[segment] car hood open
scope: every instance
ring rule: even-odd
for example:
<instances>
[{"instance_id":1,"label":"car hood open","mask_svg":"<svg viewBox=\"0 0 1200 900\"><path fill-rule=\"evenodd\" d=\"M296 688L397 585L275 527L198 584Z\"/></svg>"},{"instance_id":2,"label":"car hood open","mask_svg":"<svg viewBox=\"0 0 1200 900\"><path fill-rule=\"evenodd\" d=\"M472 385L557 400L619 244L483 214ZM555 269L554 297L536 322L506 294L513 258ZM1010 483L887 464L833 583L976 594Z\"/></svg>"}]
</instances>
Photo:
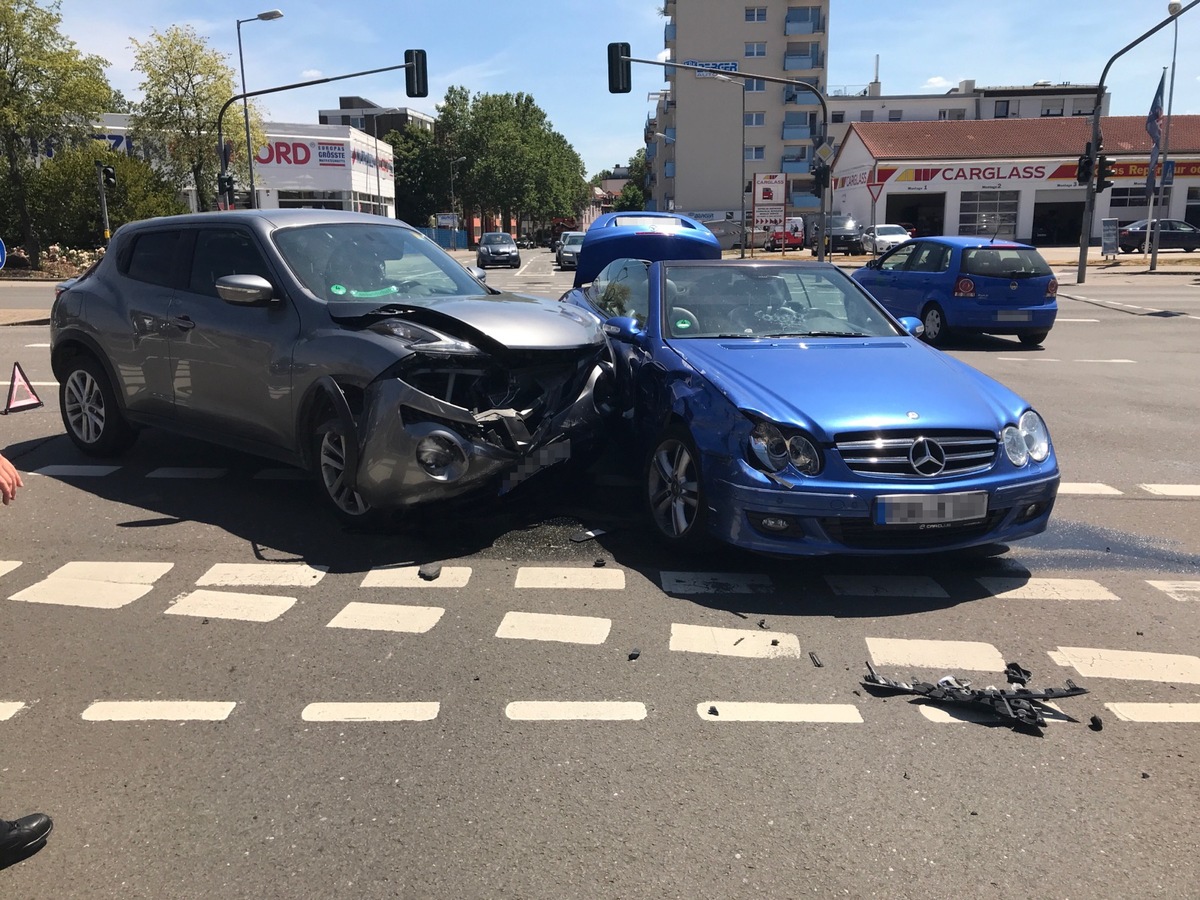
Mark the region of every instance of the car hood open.
<instances>
[{"instance_id":1,"label":"car hood open","mask_svg":"<svg viewBox=\"0 0 1200 900\"><path fill-rule=\"evenodd\" d=\"M672 348L741 410L758 413L775 422L800 426L826 441L839 432L881 428L944 428L996 430L1015 421L1028 406L1017 394L980 372L910 338L838 338L731 340L696 339L672 342Z\"/></svg>"}]
</instances>

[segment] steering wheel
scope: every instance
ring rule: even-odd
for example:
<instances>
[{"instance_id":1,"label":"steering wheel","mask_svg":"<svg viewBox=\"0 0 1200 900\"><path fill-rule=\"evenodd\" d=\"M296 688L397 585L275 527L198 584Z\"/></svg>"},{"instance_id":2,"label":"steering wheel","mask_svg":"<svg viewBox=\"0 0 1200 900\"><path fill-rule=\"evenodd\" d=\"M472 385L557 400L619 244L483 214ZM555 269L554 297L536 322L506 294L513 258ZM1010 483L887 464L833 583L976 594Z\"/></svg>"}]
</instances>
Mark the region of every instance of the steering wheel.
<instances>
[{"instance_id":1,"label":"steering wheel","mask_svg":"<svg viewBox=\"0 0 1200 900\"><path fill-rule=\"evenodd\" d=\"M695 314L683 307L675 306L670 309L669 327L673 336L685 336L689 333L699 332L701 330L700 321Z\"/></svg>"},{"instance_id":2,"label":"steering wheel","mask_svg":"<svg viewBox=\"0 0 1200 900\"><path fill-rule=\"evenodd\" d=\"M733 307L728 313L728 320L733 328L755 332L771 332L792 330L806 322L807 313L789 306L769 307L760 307L749 305Z\"/></svg>"}]
</instances>

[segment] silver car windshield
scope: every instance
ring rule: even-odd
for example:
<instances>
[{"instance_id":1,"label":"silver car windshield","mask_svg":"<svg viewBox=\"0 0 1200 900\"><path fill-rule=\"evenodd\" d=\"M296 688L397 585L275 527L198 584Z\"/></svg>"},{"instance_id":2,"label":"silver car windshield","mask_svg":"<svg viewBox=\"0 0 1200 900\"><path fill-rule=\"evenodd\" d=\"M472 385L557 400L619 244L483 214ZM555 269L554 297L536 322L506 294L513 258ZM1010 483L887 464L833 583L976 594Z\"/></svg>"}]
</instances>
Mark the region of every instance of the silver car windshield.
<instances>
[{"instance_id":1,"label":"silver car windshield","mask_svg":"<svg viewBox=\"0 0 1200 900\"><path fill-rule=\"evenodd\" d=\"M787 336L818 336L841 337L894 336L899 333L886 314L847 277L839 271L801 266L692 266L677 263L665 269L664 332L672 338L713 338Z\"/></svg>"},{"instance_id":2,"label":"silver car windshield","mask_svg":"<svg viewBox=\"0 0 1200 900\"><path fill-rule=\"evenodd\" d=\"M467 273L459 263L418 232L392 225L348 223L304 226L279 230L274 235L274 241L284 261L299 280L316 298L333 303L351 301L412 301L420 303L421 299L460 295L479 295L485 292Z\"/></svg>"}]
</instances>

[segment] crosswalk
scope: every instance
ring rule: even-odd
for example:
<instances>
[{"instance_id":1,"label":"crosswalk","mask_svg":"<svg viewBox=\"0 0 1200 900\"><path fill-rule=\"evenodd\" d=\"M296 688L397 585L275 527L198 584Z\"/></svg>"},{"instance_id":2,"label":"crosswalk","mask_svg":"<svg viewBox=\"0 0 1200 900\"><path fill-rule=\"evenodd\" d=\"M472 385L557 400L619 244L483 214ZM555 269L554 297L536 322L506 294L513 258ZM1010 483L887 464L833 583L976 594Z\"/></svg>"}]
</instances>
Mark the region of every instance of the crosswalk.
<instances>
[{"instance_id":1,"label":"crosswalk","mask_svg":"<svg viewBox=\"0 0 1200 900\"><path fill-rule=\"evenodd\" d=\"M211 564L183 594L156 598L157 584L175 568L171 561L69 561L19 590L0 590L9 602L113 612L139 602L141 609L166 616L221 619L265 627L286 617L304 593L320 589L328 568L301 561ZM427 636L456 626L435 598L470 587L475 567L399 565L374 568L355 576L362 595L344 603L324 624L327 629ZM559 598L565 593L622 590L628 574L620 567L523 566L507 571L519 608L492 610L495 640L600 647L610 642L615 620L601 615L564 614L539 608L539 598ZM1129 684L1200 685L1200 656L1143 651L1117 647L1047 646L1039 681L1049 685L1075 676L1092 683ZM685 656L757 661L766 666L809 665L800 636L758 620L737 628L680 620L647 632L645 648ZM1093 579L983 576L974 579L973 599L1064 604L1119 604L1131 590L1143 602L1179 605L1200 601L1200 580L1123 579L1119 588ZM967 674L998 682L1007 666L1004 650L989 642L865 634L865 658L887 671ZM812 703L805 699L730 696L679 700L704 723L868 725L876 708L870 701ZM638 698L514 697L495 712L513 722L638 722L653 718L656 707ZM99 699L77 712L84 722L211 722L228 720L243 702L237 699L170 699L140 697ZM296 711L303 722L429 722L444 714L444 700L432 697L368 701L322 697ZM936 576L813 574L812 589L837 598L946 599L952 590ZM766 573L660 571L657 586L670 596L773 595L785 589ZM1135 701L1118 695L1104 704L1119 722L1200 724L1200 703ZM38 713L36 700L6 697L0 681L0 722ZM944 724L973 721L971 714L916 704L924 721ZM0 579L12 583L23 561L0 559ZM1046 665L1060 667L1062 679L1046 673Z\"/></svg>"}]
</instances>

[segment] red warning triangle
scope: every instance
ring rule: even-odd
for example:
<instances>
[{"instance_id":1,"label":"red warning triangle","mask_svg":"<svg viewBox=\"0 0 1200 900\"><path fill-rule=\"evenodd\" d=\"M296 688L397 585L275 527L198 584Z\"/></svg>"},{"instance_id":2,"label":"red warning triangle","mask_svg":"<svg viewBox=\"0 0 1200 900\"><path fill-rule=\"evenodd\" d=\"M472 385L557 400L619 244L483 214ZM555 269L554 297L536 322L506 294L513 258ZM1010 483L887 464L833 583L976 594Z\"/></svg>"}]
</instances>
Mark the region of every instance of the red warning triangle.
<instances>
[{"instance_id":1,"label":"red warning triangle","mask_svg":"<svg viewBox=\"0 0 1200 900\"><path fill-rule=\"evenodd\" d=\"M5 415L13 412L42 407L43 403L37 395L18 362L14 362L6 406L4 410Z\"/></svg>"}]
</instances>

